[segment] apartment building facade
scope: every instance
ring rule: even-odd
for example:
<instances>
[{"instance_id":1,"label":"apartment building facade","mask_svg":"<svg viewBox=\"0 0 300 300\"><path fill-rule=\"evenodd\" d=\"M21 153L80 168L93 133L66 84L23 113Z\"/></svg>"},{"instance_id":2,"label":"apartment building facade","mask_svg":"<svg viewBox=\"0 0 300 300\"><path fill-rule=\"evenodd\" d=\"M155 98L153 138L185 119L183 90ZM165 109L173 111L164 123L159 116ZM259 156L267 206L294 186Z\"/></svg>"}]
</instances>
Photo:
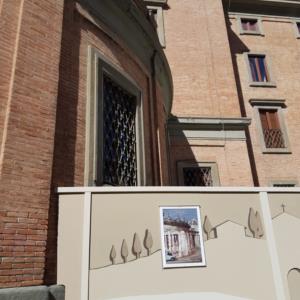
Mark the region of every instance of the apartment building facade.
<instances>
[{"instance_id":1,"label":"apartment building facade","mask_svg":"<svg viewBox=\"0 0 300 300\"><path fill-rule=\"evenodd\" d=\"M238 0L101 0L41 0L0 0L0 64L3 75L0 81L0 135L1 139L0 160L0 193L1 197L0 220L0 287L11 287L48 285L57 283L57 259L58 187L145 186L261 187L266 186L291 187L298 186L300 173L300 145L298 140L299 84L300 56L300 1Z\"/></svg>"},{"instance_id":2,"label":"apartment building facade","mask_svg":"<svg viewBox=\"0 0 300 300\"><path fill-rule=\"evenodd\" d=\"M173 184L183 184L183 165L188 173L188 167L202 166L205 174L205 168L210 167L214 178L208 185L235 186L268 186L277 185L297 186L299 179L297 129L298 94L299 46L299 9L297 1L222 1L182 1L168 1L169 9L165 10L166 53L170 63L175 87L172 114L168 124L170 141L172 151L170 161Z\"/></svg>"}]
</instances>

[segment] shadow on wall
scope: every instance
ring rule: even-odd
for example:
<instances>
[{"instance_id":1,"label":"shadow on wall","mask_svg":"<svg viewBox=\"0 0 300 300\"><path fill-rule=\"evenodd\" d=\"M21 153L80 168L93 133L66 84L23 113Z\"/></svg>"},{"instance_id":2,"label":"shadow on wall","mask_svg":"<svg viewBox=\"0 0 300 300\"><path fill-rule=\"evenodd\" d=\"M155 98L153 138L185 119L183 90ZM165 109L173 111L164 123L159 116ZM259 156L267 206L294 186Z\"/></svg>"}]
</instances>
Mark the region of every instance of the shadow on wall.
<instances>
[{"instance_id":1,"label":"shadow on wall","mask_svg":"<svg viewBox=\"0 0 300 300\"><path fill-rule=\"evenodd\" d=\"M177 117L171 114L169 117L167 129L168 145L168 160L170 179L170 185L175 186L183 186L183 174L179 174L183 172L183 168L180 168L180 165L195 166L200 162L196 158L192 150L191 145L186 136L182 125L179 121ZM191 186L194 184L190 184Z\"/></svg>"},{"instance_id":2,"label":"shadow on wall","mask_svg":"<svg viewBox=\"0 0 300 300\"><path fill-rule=\"evenodd\" d=\"M228 12L225 11L224 16L225 14L225 19L227 30L230 48L231 52L233 67L239 101L241 114L242 117L247 117L247 114L245 106L245 100L243 95L241 83L241 79L239 75L237 58L237 54L242 54L251 51L236 34L231 28L231 23L228 16ZM249 128L247 127L245 130L246 139L247 143L247 147L249 158L250 163L254 186L259 186L259 181L257 171L254 154L253 149Z\"/></svg>"},{"instance_id":3,"label":"shadow on wall","mask_svg":"<svg viewBox=\"0 0 300 300\"><path fill-rule=\"evenodd\" d=\"M116 59L120 64L119 69L130 70L134 75L134 72L140 75L143 71L139 66L129 59L124 59L124 50L120 47L108 36L80 15L73 0L65 0L60 59L58 94L55 130L54 153L53 160L50 202L48 220L49 220L46 253L46 261L44 281L45 284L52 284L56 282L57 244L58 200L58 196L56 192L57 187L72 186L83 186L84 182L85 129L86 97L80 94L80 79L81 75L80 66L80 55L85 55L85 53L80 53L81 35L84 32L88 32L91 39L90 44L97 44L97 39L107 46L112 57L116 57ZM144 109L148 115L146 117L150 124L155 122L150 114L151 101L144 101L148 103L143 103ZM153 145L153 133L150 133L150 128L145 139L145 145ZM141 81L141 88L146 88L148 83L145 78L145 82ZM82 57L82 64L84 68L88 58ZM152 132L157 132L153 124ZM147 154L149 157L152 153L150 149ZM148 161L154 161L152 158ZM96 38L92 41L93 36ZM155 110L155 106L151 109Z\"/></svg>"},{"instance_id":4,"label":"shadow on wall","mask_svg":"<svg viewBox=\"0 0 300 300\"><path fill-rule=\"evenodd\" d=\"M54 152L52 171L51 191L48 221L48 233L46 251L45 275L44 280L45 284L52 284L56 282L57 239L58 203L58 197L56 193L57 186L74 186L75 182L75 160L78 111L79 69L80 26L80 21L79 16L75 11L75 4L71 1L65 1L63 26L62 29L61 52L60 57L58 94L56 118Z\"/></svg>"}]
</instances>

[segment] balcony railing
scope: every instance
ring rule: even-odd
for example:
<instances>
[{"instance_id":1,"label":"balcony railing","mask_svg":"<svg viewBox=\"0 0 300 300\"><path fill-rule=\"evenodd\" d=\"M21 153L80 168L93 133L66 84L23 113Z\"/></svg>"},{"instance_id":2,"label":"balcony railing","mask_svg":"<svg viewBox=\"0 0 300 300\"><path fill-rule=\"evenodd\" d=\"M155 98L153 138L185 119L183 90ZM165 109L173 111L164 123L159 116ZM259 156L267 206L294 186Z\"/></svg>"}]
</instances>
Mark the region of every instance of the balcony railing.
<instances>
[{"instance_id":1,"label":"balcony railing","mask_svg":"<svg viewBox=\"0 0 300 300\"><path fill-rule=\"evenodd\" d=\"M264 129L263 131L266 148L283 148L287 147L285 145L283 134L281 130L282 129Z\"/></svg>"}]
</instances>

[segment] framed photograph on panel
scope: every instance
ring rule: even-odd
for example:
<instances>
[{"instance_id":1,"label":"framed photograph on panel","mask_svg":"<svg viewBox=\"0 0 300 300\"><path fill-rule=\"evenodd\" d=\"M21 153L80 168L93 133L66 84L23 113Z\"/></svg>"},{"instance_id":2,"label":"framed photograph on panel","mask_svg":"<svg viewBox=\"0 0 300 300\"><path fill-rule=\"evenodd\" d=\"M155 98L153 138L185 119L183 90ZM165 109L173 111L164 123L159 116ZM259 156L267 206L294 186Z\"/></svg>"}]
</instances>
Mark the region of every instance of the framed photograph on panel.
<instances>
[{"instance_id":1,"label":"framed photograph on panel","mask_svg":"<svg viewBox=\"0 0 300 300\"><path fill-rule=\"evenodd\" d=\"M160 207L161 240L162 246L162 250L163 268L206 266L202 231L202 225L200 215L200 210L198 206L180 206L176 207Z\"/></svg>"}]
</instances>

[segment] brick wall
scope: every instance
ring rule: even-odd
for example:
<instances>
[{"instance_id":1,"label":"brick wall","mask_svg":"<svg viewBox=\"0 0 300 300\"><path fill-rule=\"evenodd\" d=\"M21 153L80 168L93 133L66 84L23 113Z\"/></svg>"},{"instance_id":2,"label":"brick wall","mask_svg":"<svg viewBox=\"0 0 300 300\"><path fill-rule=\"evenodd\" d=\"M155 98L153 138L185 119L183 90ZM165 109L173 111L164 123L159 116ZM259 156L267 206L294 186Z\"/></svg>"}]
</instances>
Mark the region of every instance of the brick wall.
<instances>
[{"instance_id":1,"label":"brick wall","mask_svg":"<svg viewBox=\"0 0 300 300\"><path fill-rule=\"evenodd\" d=\"M38 1L32 0L21 1L11 0L3 0L1 14L1 29L0 66L2 72L0 88L1 97L0 122L1 143L0 198L0 287L35 285L43 283L47 234L49 199L54 140L54 131L58 80L59 74L58 69L61 38L61 29L63 1L57 0Z\"/></svg>"},{"instance_id":2,"label":"brick wall","mask_svg":"<svg viewBox=\"0 0 300 300\"><path fill-rule=\"evenodd\" d=\"M164 11L166 34L166 53L171 69L174 85L174 94L172 114L178 117L213 117L218 118L241 117L241 112L232 62L229 41L226 28L226 20L223 9L222 1L216 0L168 0L169 8ZM170 148L172 184L177 186L177 172L176 165L178 161L188 160L196 162L216 162L219 170L221 185L226 186L252 186L253 182L246 141L216 140L192 140L183 138L179 140L171 140ZM240 163L244 167L239 167Z\"/></svg>"},{"instance_id":3,"label":"brick wall","mask_svg":"<svg viewBox=\"0 0 300 300\"><path fill-rule=\"evenodd\" d=\"M142 92L144 150L146 173L146 185L153 185L153 158L152 139L158 137L151 134L153 125L150 112L151 108L149 94L149 74L118 44L110 38L109 33L105 33L80 14L76 9L73 1L67 1L65 7L62 41L59 87L58 92L58 107L56 119L55 142L52 181L52 190L50 206L50 213L48 243L53 246L48 248L47 255L46 281L52 283L56 281L56 255L57 213L57 196L54 189L59 186L84 186L85 135L86 131L86 110L88 85L86 80L88 76L88 46L95 48L117 69L129 75L136 83ZM158 134L156 126L153 131ZM159 102L159 110L163 104Z\"/></svg>"},{"instance_id":4,"label":"brick wall","mask_svg":"<svg viewBox=\"0 0 300 300\"><path fill-rule=\"evenodd\" d=\"M250 166L245 141L234 141L190 140L186 140L183 138L172 138L171 140L170 165L172 177L172 185L178 185L178 177L177 162L182 161L213 162L217 163L220 186L252 186L253 182L250 170Z\"/></svg>"},{"instance_id":5,"label":"brick wall","mask_svg":"<svg viewBox=\"0 0 300 300\"><path fill-rule=\"evenodd\" d=\"M258 174L259 182L261 186L267 186L273 180L295 180L300 182L300 147L299 134L300 122L298 116L300 112L300 99L299 95L300 87L299 79L300 73L300 40L296 38L296 33L292 19L285 18L281 17L267 16L262 17L262 26L265 36L241 35L240 36L236 17L231 16L230 21L229 34L233 56L236 61L238 78L237 81L240 86L241 92L241 99L245 108L245 114L253 120L250 126L250 132ZM254 109L249 102L250 99L284 99L286 107L283 109L283 113L291 148L291 153L281 154L263 154L259 131L259 125L254 117ZM271 65L271 74L276 84L276 87L250 87L246 60L243 54L248 51L265 54Z\"/></svg>"},{"instance_id":6,"label":"brick wall","mask_svg":"<svg viewBox=\"0 0 300 300\"><path fill-rule=\"evenodd\" d=\"M0 92L5 100L0 107L0 134L5 133L2 146L0 193L1 200L0 215L0 287L8 287L56 283L57 214L58 210L56 190L57 186L80 186L84 185L86 119L88 58L88 46L92 46L108 59L116 68L128 74L142 91L142 97L144 137L144 150L147 184L154 184L153 168L159 168L159 164L153 164L153 139L157 139L157 126L152 120L149 80L150 76L144 68L119 45L110 38L109 33L105 33L79 14L73 0L28 1L4 0L2 14L7 22L0 21L1 25L0 29L10 43L0 45L0 66L5 74L0 80ZM10 14L15 13L15 20L20 20L19 33L17 23L9 19ZM162 99L158 90L159 105L157 109L162 109ZM14 67L14 52L17 54ZM9 89L11 85L11 98L9 98ZM166 177L164 170L164 183Z\"/></svg>"},{"instance_id":7,"label":"brick wall","mask_svg":"<svg viewBox=\"0 0 300 300\"><path fill-rule=\"evenodd\" d=\"M8 1L0 2L0 54L0 63L2 72L2 76L0 78L0 99L1 97L0 106L0 140L1 138L0 150L2 153L2 140L4 132L4 128L6 127L6 112L8 108L9 102L11 98L11 87L10 83L13 79L14 73L14 65L17 49L19 38L18 30L22 17L22 8L23 0L15 0L13 1ZM1 158L0 160L0 166L2 163Z\"/></svg>"},{"instance_id":8,"label":"brick wall","mask_svg":"<svg viewBox=\"0 0 300 300\"><path fill-rule=\"evenodd\" d=\"M44 255L46 247L47 225L47 215L16 211L1 211L0 212L1 219L0 224L1 232L0 249L2 260L1 258L0 273L0 287L23 286L41 284L43 279L44 267L45 259Z\"/></svg>"},{"instance_id":9,"label":"brick wall","mask_svg":"<svg viewBox=\"0 0 300 300\"><path fill-rule=\"evenodd\" d=\"M166 54L170 65L174 83L174 96L172 113L177 116L240 117L240 111L232 65L229 44L227 35L223 10L222 1L216 0L168 0L169 9L165 10Z\"/></svg>"}]
</instances>

